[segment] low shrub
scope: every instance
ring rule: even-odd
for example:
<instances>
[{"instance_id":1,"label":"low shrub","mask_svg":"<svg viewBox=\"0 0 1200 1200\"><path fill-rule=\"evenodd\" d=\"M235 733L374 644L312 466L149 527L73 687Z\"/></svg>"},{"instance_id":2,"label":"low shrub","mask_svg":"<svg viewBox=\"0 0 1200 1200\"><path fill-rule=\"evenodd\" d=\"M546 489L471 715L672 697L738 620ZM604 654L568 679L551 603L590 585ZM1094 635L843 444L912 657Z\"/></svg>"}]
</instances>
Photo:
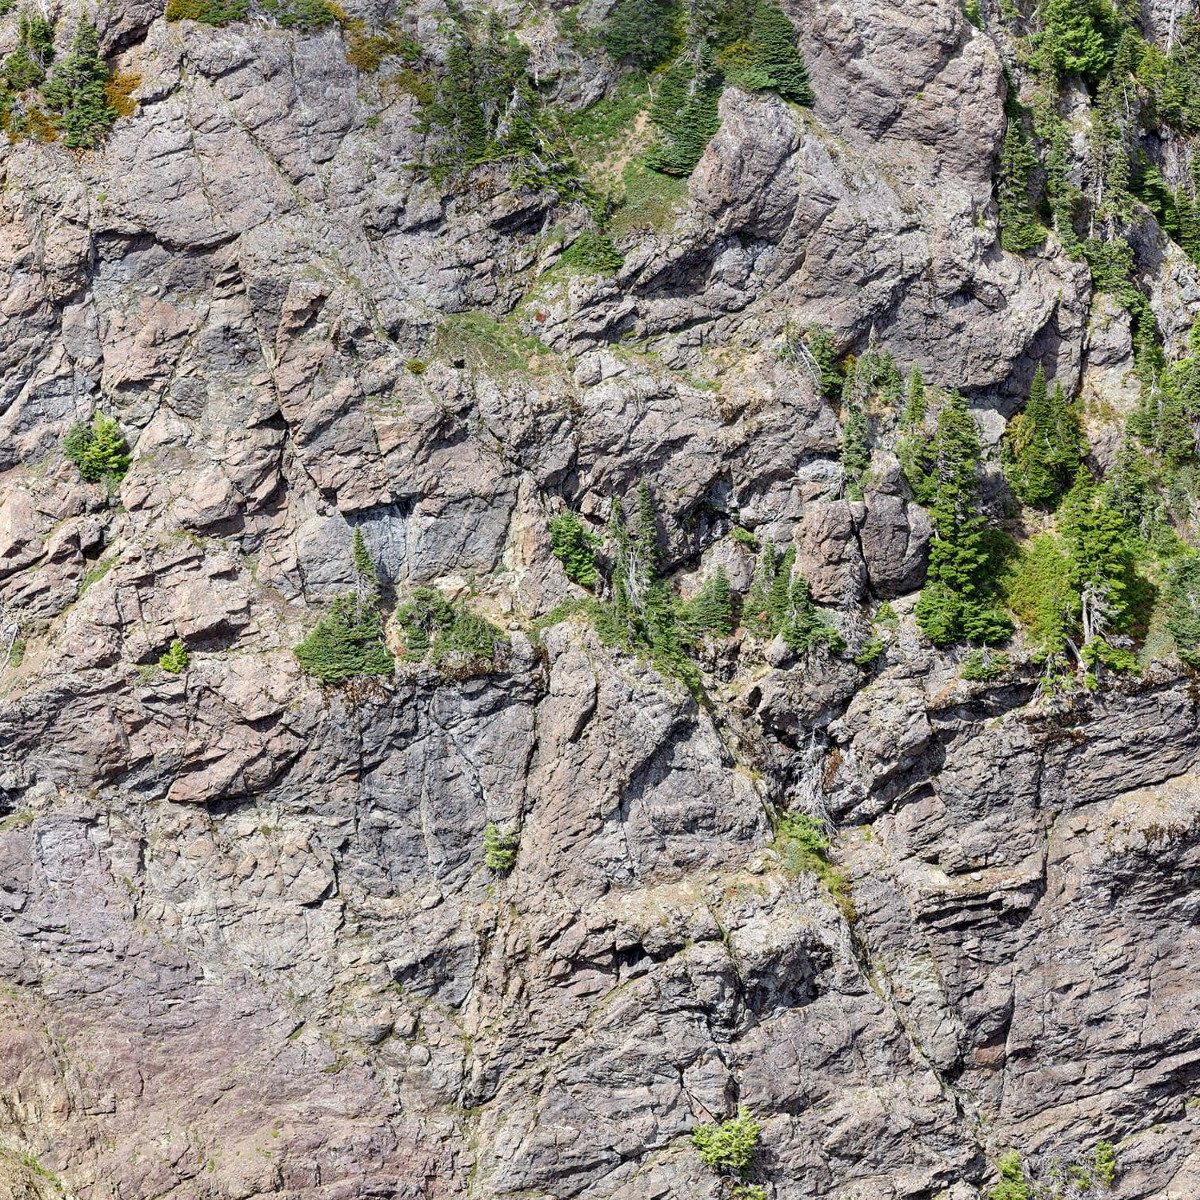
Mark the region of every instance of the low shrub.
<instances>
[{"instance_id":1,"label":"low shrub","mask_svg":"<svg viewBox=\"0 0 1200 1200\"><path fill-rule=\"evenodd\" d=\"M1001 1181L989 1192L989 1200L1031 1200L1032 1193L1024 1174L1019 1155L1014 1151L1003 1155L996 1164Z\"/></svg>"},{"instance_id":2,"label":"low shrub","mask_svg":"<svg viewBox=\"0 0 1200 1200\"><path fill-rule=\"evenodd\" d=\"M854 661L859 667L868 667L877 661L883 654L886 648L886 643L883 637L876 633L872 633L855 656Z\"/></svg>"},{"instance_id":3,"label":"low shrub","mask_svg":"<svg viewBox=\"0 0 1200 1200\"><path fill-rule=\"evenodd\" d=\"M117 483L124 477L131 462L125 439L116 420L98 412L90 422L77 422L71 426L63 442L63 454L75 464L84 480L93 483L104 482Z\"/></svg>"},{"instance_id":4,"label":"low shrub","mask_svg":"<svg viewBox=\"0 0 1200 1200\"><path fill-rule=\"evenodd\" d=\"M281 28L304 33L312 32L328 27L337 21L337 10L326 0L262 0L263 11L274 18Z\"/></svg>"},{"instance_id":5,"label":"low shrub","mask_svg":"<svg viewBox=\"0 0 1200 1200\"><path fill-rule=\"evenodd\" d=\"M976 649L967 656L960 669L960 675L963 680L975 682L992 682L1001 678L1007 673L1010 664L1008 654L984 649Z\"/></svg>"},{"instance_id":6,"label":"low shrub","mask_svg":"<svg viewBox=\"0 0 1200 1200\"><path fill-rule=\"evenodd\" d=\"M247 19L249 9L248 0L168 0L165 12L165 16L168 21L190 20L219 27Z\"/></svg>"},{"instance_id":7,"label":"low shrub","mask_svg":"<svg viewBox=\"0 0 1200 1200\"><path fill-rule=\"evenodd\" d=\"M190 657L182 640L175 638L168 649L158 660L159 667L168 673L177 675L182 673L190 665Z\"/></svg>"},{"instance_id":8,"label":"low shrub","mask_svg":"<svg viewBox=\"0 0 1200 1200\"><path fill-rule=\"evenodd\" d=\"M137 102L132 95L140 85L142 80L141 75L133 72L117 71L110 75L105 85L105 96L108 106L118 118L131 116L137 108Z\"/></svg>"},{"instance_id":9,"label":"low shrub","mask_svg":"<svg viewBox=\"0 0 1200 1200\"><path fill-rule=\"evenodd\" d=\"M563 253L561 259L563 264L584 274L612 274L624 264L624 257L607 234L595 229L588 229L583 231Z\"/></svg>"},{"instance_id":10,"label":"low shrub","mask_svg":"<svg viewBox=\"0 0 1200 1200\"><path fill-rule=\"evenodd\" d=\"M735 1117L716 1125L699 1125L692 1131L692 1141L703 1164L716 1171L740 1175L745 1173L750 1166L760 1138L761 1126L743 1105Z\"/></svg>"},{"instance_id":11,"label":"low shrub","mask_svg":"<svg viewBox=\"0 0 1200 1200\"><path fill-rule=\"evenodd\" d=\"M484 863L487 868L499 874L507 874L514 867L519 843L519 839L515 833L503 830L494 823L488 822L484 832Z\"/></svg>"},{"instance_id":12,"label":"low shrub","mask_svg":"<svg viewBox=\"0 0 1200 1200\"><path fill-rule=\"evenodd\" d=\"M494 666L498 650L507 640L501 631L460 602L449 602L435 588L423 587L416 590L407 602L397 609L395 617L403 636L405 645L404 660L409 663L418 663L428 658L433 666L440 667L450 658L464 658L470 666Z\"/></svg>"}]
</instances>

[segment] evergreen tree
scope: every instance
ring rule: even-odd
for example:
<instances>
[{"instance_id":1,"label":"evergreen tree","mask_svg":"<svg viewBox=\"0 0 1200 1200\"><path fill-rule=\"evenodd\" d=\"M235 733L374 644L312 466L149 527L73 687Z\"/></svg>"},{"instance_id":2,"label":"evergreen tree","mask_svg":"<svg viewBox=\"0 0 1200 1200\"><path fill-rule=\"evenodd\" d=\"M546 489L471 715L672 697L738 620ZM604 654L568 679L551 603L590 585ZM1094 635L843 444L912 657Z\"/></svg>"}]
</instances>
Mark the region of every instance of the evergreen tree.
<instances>
[{"instance_id":1,"label":"evergreen tree","mask_svg":"<svg viewBox=\"0 0 1200 1200\"><path fill-rule=\"evenodd\" d=\"M796 46L796 33L789 19L772 0L759 0L753 10L748 41L751 67L760 73L764 81L760 86L775 90L782 98L804 105L811 104L814 99L806 66Z\"/></svg>"},{"instance_id":2,"label":"evergreen tree","mask_svg":"<svg viewBox=\"0 0 1200 1200\"><path fill-rule=\"evenodd\" d=\"M661 553L659 539L657 511L649 485L643 482L639 485L638 494L637 514L633 530L633 539L642 571L647 580L657 576L661 563Z\"/></svg>"},{"instance_id":3,"label":"evergreen tree","mask_svg":"<svg viewBox=\"0 0 1200 1200\"><path fill-rule=\"evenodd\" d=\"M778 572L778 561L773 543L767 542L762 548L759 554L752 583L743 607L743 619L746 626L758 636L769 636L771 626L770 593Z\"/></svg>"},{"instance_id":4,"label":"evergreen tree","mask_svg":"<svg viewBox=\"0 0 1200 1200\"><path fill-rule=\"evenodd\" d=\"M817 609L812 599L810 586L804 576L797 576L791 582L788 592L788 603L779 632L790 649L796 653L805 653L817 647L824 647L836 653L844 648L844 642L837 630Z\"/></svg>"},{"instance_id":5,"label":"evergreen tree","mask_svg":"<svg viewBox=\"0 0 1200 1200\"><path fill-rule=\"evenodd\" d=\"M1190 551L1175 562L1168 573L1164 597L1167 627L1175 642L1178 655L1183 662L1193 669L1200 669L1200 555Z\"/></svg>"},{"instance_id":6,"label":"evergreen tree","mask_svg":"<svg viewBox=\"0 0 1200 1200\"><path fill-rule=\"evenodd\" d=\"M366 550L361 531L356 529L351 548L351 558L356 578L355 590L337 597L306 638L293 649L302 670L326 683L335 683L354 677L392 673L394 666L393 656L385 644L375 565Z\"/></svg>"},{"instance_id":7,"label":"evergreen tree","mask_svg":"<svg viewBox=\"0 0 1200 1200\"><path fill-rule=\"evenodd\" d=\"M456 19L458 26L447 51L446 63L422 109L419 129L426 137L424 164L431 177L438 181L489 161L513 161L513 185L577 194L580 187L577 165L559 123L548 115L529 72L530 51L503 28L493 13L480 27L461 13Z\"/></svg>"},{"instance_id":8,"label":"evergreen tree","mask_svg":"<svg viewBox=\"0 0 1200 1200\"><path fill-rule=\"evenodd\" d=\"M935 645L947 645L965 638L994 645L1011 634L1011 623L994 602L995 575L986 520L982 512L978 471L982 453L975 423L962 396L952 393L941 408L929 452L932 493L929 510L934 530L926 582L914 612L922 629Z\"/></svg>"},{"instance_id":9,"label":"evergreen tree","mask_svg":"<svg viewBox=\"0 0 1200 1200\"><path fill-rule=\"evenodd\" d=\"M516 834L510 831L503 830L493 822L487 822L484 832L484 866L498 874L508 874L515 866L519 845L519 840Z\"/></svg>"},{"instance_id":10,"label":"evergreen tree","mask_svg":"<svg viewBox=\"0 0 1200 1200\"><path fill-rule=\"evenodd\" d=\"M419 128L426 133L437 131L446 142L444 154L460 156L465 163L472 164L486 160L491 144L491 115L486 109L476 66L474 48L466 34L461 32L451 40L447 53L446 71L431 102L423 109Z\"/></svg>"},{"instance_id":11,"label":"evergreen tree","mask_svg":"<svg viewBox=\"0 0 1200 1200\"><path fill-rule=\"evenodd\" d=\"M906 429L912 429L922 425L926 415L926 398L923 377L918 367L914 365L910 373L904 407L900 419L900 425Z\"/></svg>"},{"instance_id":12,"label":"evergreen tree","mask_svg":"<svg viewBox=\"0 0 1200 1200\"><path fill-rule=\"evenodd\" d=\"M108 69L100 56L97 30L90 20L80 19L69 52L55 67L51 77L42 89L42 97L50 109L60 114L65 144L72 148L91 148L97 145L114 123L117 114L108 101L105 88L109 75Z\"/></svg>"},{"instance_id":13,"label":"evergreen tree","mask_svg":"<svg viewBox=\"0 0 1200 1200\"><path fill-rule=\"evenodd\" d=\"M812 599L810 586L803 576L794 574L796 551L792 545L780 559L772 546L768 543L760 554L754 581L743 608L743 618L747 627L759 637L768 638L780 635L793 652L803 653L819 646L839 652L845 644L836 628L818 609Z\"/></svg>"},{"instance_id":14,"label":"evergreen tree","mask_svg":"<svg viewBox=\"0 0 1200 1200\"><path fill-rule=\"evenodd\" d=\"M862 396L876 396L891 409L899 403L904 387L904 382L898 367L890 351L886 350L879 352L875 348L873 329L867 351L856 362L855 373Z\"/></svg>"},{"instance_id":15,"label":"evergreen tree","mask_svg":"<svg viewBox=\"0 0 1200 1200\"><path fill-rule=\"evenodd\" d=\"M1181 247L1194 262L1200 263L1200 180L1200 156L1194 156L1191 162L1189 172L1189 180L1175 195L1177 238Z\"/></svg>"},{"instance_id":16,"label":"evergreen tree","mask_svg":"<svg viewBox=\"0 0 1200 1200\"><path fill-rule=\"evenodd\" d=\"M1070 170L1072 150L1069 130L1065 121L1054 112L1048 132L1048 149L1046 157L1046 191L1052 215L1054 232L1063 248L1072 259L1081 255L1081 245L1076 228L1076 219L1084 204L1084 193L1072 182Z\"/></svg>"},{"instance_id":17,"label":"evergreen tree","mask_svg":"<svg viewBox=\"0 0 1200 1200\"><path fill-rule=\"evenodd\" d=\"M865 411L859 403L851 403L848 409L844 428L841 460L845 478L847 495L852 500L862 500L865 480L870 466L871 457L869 426Z\"/></svg>"},{"instance_id":18,"label":"evergreen tree","mask_svg":"<svg viewBox=\"0 0 1200 1200\"><path fill-rule=\"evenodd\" d=\"M569 509L552 517L549 526L552 553L562 564L567 577L573 582L589 589L595 588L598 578L595 556L598 539L586 529L577 514Z\"/></svg>"},{"instance_id":19,"label":"evergreen tree","mask_svg":"<svg viewBox=\"0 0 1200 1200\"><path fill-rule=\"evenodd\" d=\"M821 325L813 325L808 328L805 335L807 349L818 370L821 393L826 399L832 399L839 395L844 383L843 373L839 365L837 348L831 332Z\"/></svg>"},{"instance_id":20,"label":"evergreen tree","mask_svg":"<svg viewBox=\"0 0 1200 1200\"><path fill-rule=\"evenodd\" d=\"M1154 525L1164 523L1165 517L1157 491L1157 475L1144 452L1127 438L1119 447L1116 458L1105 480L1108 505L1121 516L1127 527L1138 536L1147 537Z\"/></svg>"},{"instance_id":21,"label":"evergreen tree","mask_svg":"<svg viewBox=\"0 0 1200 1200\"><path fill-rule=\"evenodd\" d=\"M1112 55L1102 24L1107 16L1095 0L1044 0L1039 9L1043 29L1037 40L1056 70L1063 75L1079 74L1091 79L1098 79L1108 68Z\"/></svg>"},{"instance_id":22,"label":"evergreen tree","mask_svg":"<svg viewBox=\"0 0 1200 1200\"><path fill-rule=\"evenodd\" d=\"M1134 214L1134 199L1131 188L1131 167L1126 138L1127 105L1125 92L1111 76L1103 80L1091 110L1091 125L1089 136L1091 186L1093 195L1093 221L1102 226L1111 238L1119 227L1131 224Z\"/></svg>"},{"instance_id":23,"label":"evergreen tree","mask_svg":"<svg viewBox=\"0 0 1200 1200\"><path fill-rule=\"evenodd\" d=\"M378 582L376 566L366 546L364 535L361 528L355 528L352 538L351 555L352 563L357 579L367 586L376 587Z\"/></svg>"},{"instance_id":24,"label":"evergreen tree","mask_svg":"<svg viewBox=\"0 0 1200 1200\"><path fill-rule=\"evenodd\" d=\"M13 51L6 59L3 66L4 81L12 92L20 92L38 86L45 80L46 71L54 56L54 26L38 12L22 12L18 20L18 41Z\"/></svg>"},{"instance_id":25,"label":"evergreen tree","mask_svg":"<svg viewBox=\"0 0 1200 1200\"><path fill-rule=\"evenodd\" d=\"M303 670L327 683L339 682L352 677L391 673L394 666L392 655L383 642L381 620L377 607L362 602L352 593L335 598L327 614L320 618L312 632L293 650Z\"/></svg>"},{"instance_id":26,"label":"evergreen tree","mask_svg":"<svg viewBox=\"0 0 1200 1200\"><path fill-rule=\"evenodd\" d=\"M1131 587L1134 581L1132 556L1125 523L1119 513L1110 507L1085 467L1081 466L1070 491L1063 502L1059 523L1068 551L1069 564L1068 577L1077 601L1084 651L1096 644L1093 654L1105 659L1109 648L1107 634L1127 630L1130 621Z\"/></svg>"},{"instance_id":27,"label":"evergreen tree","mask_svg":"<svg viewBox=\"0 0 1200 1200\"><path fill-rule=\"evenodd\" d=\"M1166 121L1185 132L1195 132L1200 129L1200 20L1195 12L1186 12L1178 25L1177 32L1156 97L1158 109Z\"/></svg>"},{"instance_id":28,"label":"evergreen tree","mask_svg":"<svg viewBox=\"0 0 1200 1200\"><path fill-rule=\"evenodd\" d=\"M796 546L790 545L776 565L775 573L770 585L767 599L768 631L771 636L779 634L786 626L791 598L791 585L796 555Z\"/></svg>"},{"instance_id":29,"label":"evergreen tree","mask_svg":"<svg viewBox=\"0 0 1200 1200\"><path fill-rule=\"evenodd\" d=\"M1131 420L1131 428L1142 442L1156 452L1163 464L1172 470L1195 462L1197 451L1196 423L1200 418L1200 353L1197 349L1197 331L1194 327L1190 341L1190 353L1160 371L1151 372L1144 388L1141 404Z\"/></svg>"},{"instance_id":30,"label":"evergreen tree","mask_svg":"<svg viewBox=\"0 0 1200 1200\"><path fill-rule=\"evenodd\" d=\"M997 198L1001 247L1011 253L1023 253L1041 244L1045 236L1045 230L1037 218L1031 196L1031 185L1037 161L1019 121L1010 118L1003 140L997 185Z\"/></svg>"},{"instance_id":31,"label":"evergreen tree","mask_svg":"<svg viewBox=\"0 0 1200 1200\"><path fill-rule=\"evenodd\" d=\"M605 644L647 651L658 669L681 677L694 691L700 686L698 671L682 652L688 632L686 606L680 606L667 580L661 576L662 557L658 533L658 516L648 485L639 486L637 508L632 524L626 522L620 501L613 501L608 530L612 566L609 584L610 600L606 603L591 606L598 633Z\"/></svg>"},{"instance_id":32,"label":"evergreen tree","mask_svg":"<svg viewBox=\"0 0 1200 1200\"><path fill-rule=\"evenodd\" d=\"M716 573L705 581L696 596L683 607L680 620L688 634L694 638L708 634L720 637L728 637L733 631L732 591L729 579L724 567L719 567Z\"/></svg>"},{"instance_id":33,"label":"evergreen tree","mask_svg":"<svg viewBox=\"0 0 1200 1200\"><path fill-rule=\"evenodd\" d=\"M615 62L626 63L643 70L650 70L668 58L678 41L681 16L680 8L676 0L618 0L605 25L603 36L606 51Z\"/></svg>"},{"instance_id":34,"label":"evergreen tree","mask_svg":"<svg viewBox=\"0 0 1200 1200\"><path fill-rule=\"evenodd\" d=\"M1043 369L1039 364L1024 411L1011 420L1008 434L1009 478L1014 490L1023 503L1038 508L1052 508L1073 480L1083 454L1083 436L1077 412L1058 383L1052 391L1048 390Z\"/></svg>"},{"instance_id":35,"label":"evergreen tree","mask_svg":"<svg viewBox=\"0 0 1200 1200\"><path fill-rule=\"evenodd\" d=\"M612 548L612 566L610 582L612 614L612 627L621 641L627 643L633 630L634 606L631 602L630 589L638 587L638 565L631 536L624 520L623 509L619 498L613 497L607 529L608 541Z\"/></svg>"},{"instance_id":36,"label":"evergreen tree","mask_svg":"<svg viewBox=\"0 0 1200 1200\"><path fill-rule=\"evenodd\" d=\"M422 660L432 646L434 637L442 630L448 628L454 621L454 607L436 589L425 587L415 589L407 602L396 609L395 620L404 636L404 659L410 663Z\"/></svg>"},{"instance_id":37,"label":"evergreen tree","mask_svg":"<svg viewBox=\"0 0 1200 1200\"><path fill-rule=\"evenodd\" d=\"M648 484L639 485L637 518L633 533L633 542L642 580L641 635L648 645L658 654L673 661L679 659L681 647L677 622L676 601L668 581L661 577L662 556L659 540L657 511Z\"/></svg>"},{"instance_id":38,"label":"evergreen tree","mask_svg":"<svg viewBox=\"0 0 1200 1200\"><path fill-rule=\"evenodd\" d=\"M75 464L86 481L94 483L105 481L115 484L123 478L131 462L124 436L117 421L99 412L90 423L77 422L69 430L63 442L64 455Z\"/></svg>"}]
</instances>

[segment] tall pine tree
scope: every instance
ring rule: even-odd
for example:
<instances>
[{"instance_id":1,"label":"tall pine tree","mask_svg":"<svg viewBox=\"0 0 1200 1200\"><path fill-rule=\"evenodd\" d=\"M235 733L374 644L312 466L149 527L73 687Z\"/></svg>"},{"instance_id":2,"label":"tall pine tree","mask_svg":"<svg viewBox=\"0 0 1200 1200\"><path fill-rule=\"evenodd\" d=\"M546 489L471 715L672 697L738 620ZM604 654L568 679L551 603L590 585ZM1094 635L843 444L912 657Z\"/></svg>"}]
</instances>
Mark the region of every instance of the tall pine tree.
<instances>
[{"instance_id":1,"label":"tall pine tree","mask_svg":"<svg viewBox=\"0 0 1200 1200\"><path fill-rule=\"evenodd\" d=\"M763 87L772 89L785 99L804 105L811 104L814 99L806 66L796 46L796 33L789 19L772 0L759 0L753 11L748 39L751 66L763 76Z\"/></svg>"},{"instance_id":2,"label":"tall pine tree","mask_svg":"<svg viewBox=\"0 0 1200 1200\"><path fill-rule=\"evenodd\" d=\"M1024 410L1012 419L1009 426L1007 447L1009 480L1018 497L1028 506L1051 509L1072 482L1083 455L1083 435L1077 411L1059 384L1048 390L1043 367L1038 366Z\"/></svg>"},{"instance_id":3,"label":"tall pine tree","mask_svg":"<svg viewBox=\"0 0 1200 1200\"><path fill-rule=\"evenodd\" d=\"M1062 75L1078 74L1096 80L1103 74L1112 58L1112 49L1101 25L1112 11L1104 12L1095 0L1044 0L1039 11L1043 28L1037 38L1039 49L1044 50L1053 66Z\"/></svg>"},{"instance_id":4,"label":"tall pine tree","mask_svg":"<svg viewBox=\"0 0 1200 1200\"><path fill-rule=\"evenodd\" d=\"M1031 185L1037 161L1024 130L1016 119L1010 119L1003 139L997 183L997 198L1001 247L1011 253L1023 253L1041 244L1046 232L1036 216L1031 195Z\"/></svg>"},{"instance_id":5,"label":"tall pine tree","mask_svg":"<svg viewBox=\"0 0 1200 1200\"><path fill-rule=\"evenodd\" d=\"M947 645L966 639L997 645L1011 635L1011 622L994 601L996 581L978 475L981 450L976 424L962 396L953 392L942 406L928 454L932 494L929 511L934 530L925 585L914 612L923 631L935 645Z\"/></svg>"},{"instance_id":6,"label":"tall pine tree","mask_svg":"<svg viewBox=\"0 0 1200 1200\"><path fill-rule=\"evenodd\" d=\"M1084 650L1097 641L1102 656L1107 647L1109 634L1127 630L1131 619L1131 586L1134 582L1133 561L1126 523L1119 512L1109 506L1102 491L1097 488L1086 467L1080 466L1070 491L1063 501L1059 524L1068 549L1070 583L1076 597Z\"/></svg>"}]
</instances>

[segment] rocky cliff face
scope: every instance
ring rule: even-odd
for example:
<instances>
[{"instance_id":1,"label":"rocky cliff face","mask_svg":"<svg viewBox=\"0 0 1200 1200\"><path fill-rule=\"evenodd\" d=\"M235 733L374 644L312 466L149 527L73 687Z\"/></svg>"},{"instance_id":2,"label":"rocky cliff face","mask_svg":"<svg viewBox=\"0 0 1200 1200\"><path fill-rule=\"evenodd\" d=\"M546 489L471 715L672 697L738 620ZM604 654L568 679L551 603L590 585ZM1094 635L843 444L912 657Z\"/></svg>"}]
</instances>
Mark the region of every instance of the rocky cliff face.
<instances>
[{"instance_id":1,"label":"rocky cliff face","mask_svg":"<svg viewBox=\"0 0 1200 1200\"><path fill-rule=\"evenodd\" d=\"M688 1133L747 1106L763 1127L750 1182L779 1200L978 1200L995 1185L997 1159L1014 1148L1047 1195L1076 1196L1100 1140L1118 1145L1114 1197L1183 1200L1200 1194L1197 873L1200 869L1200 744L1194 687L1170 664L1093 693L1045 699L1032 666L996 682L962 680L959 651L933 651L912 620L931 528L884 445L862 500L843 490L843 413L803 359L780 353L791 329L825 325L842 352L874 344L972 401L985 446L995 446L1037 369L1126 409L1133 362L1128 319L1053 242L1024 257L1000 250L992 181L1005 128L1004 37L974 28L952 0L788 0L816 99L811 109L729 86L715 136L665 212L614 234L624 262L609 275L555 267L584 210L494 164L439 182L422 169L421 105L396 65L368 75L347 62L347 27L296 33L258 17L214 28L129 0L95 14L108 64L138 77L135 109L91 152L19 139L0 147L0 604L13 651L0 678L0 1193L19 1199L439 1197L637 1200L729 1197L732 1183L699 1162ZM718 564L744 594L755 568L747 537L793 546L814 595L859 650L879 600L897 614L881 659L792 654L738 632L701 652L702 696L554 606L581 594L551 552L547 521L567 504L597 525L645 480L658 500L665 569L685 596ZM302 672L291 649L352 577L355 529L374 558L389 608L423 585L468 601L507 633L508 645L489 671L401 665L394 675L327 686ZM572 47L544 7L497 6L556 105L576 113L617 84L601 50ZM69 427L99 409L118 418L133 458L119 487L84 481L60 448ZM1165 333L1179 343L1200 299L1195 267L1175 251L1144 276ZM787 809L829 822L831 867L793 870L774 827ZM394 16L417 43L444 55L444 8L425 0ZM520 834L511 873L484 866L487 824ZM191 657L179 675L155 666L176 638ZM1165 45L1173 15L1155 4L1146 28ZM0 19L0 51L16 45L15 14Z\"/></svg>"}]
</instances>

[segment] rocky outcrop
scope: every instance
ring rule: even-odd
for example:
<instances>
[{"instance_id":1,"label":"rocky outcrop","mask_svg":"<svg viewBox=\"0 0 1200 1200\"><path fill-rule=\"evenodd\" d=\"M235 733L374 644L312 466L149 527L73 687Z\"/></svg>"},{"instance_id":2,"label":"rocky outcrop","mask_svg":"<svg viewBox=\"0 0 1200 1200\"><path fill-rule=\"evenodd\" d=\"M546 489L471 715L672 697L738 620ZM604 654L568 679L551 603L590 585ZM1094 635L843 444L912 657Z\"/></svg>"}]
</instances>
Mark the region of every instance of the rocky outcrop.
<instances>
[{"instance_id":1,"label":"rocky outcrop","mask_svg":"<svg viewBox=\"0 0 1200 1200\"><path fill-rule=\"evenodd\" d=\"M1021 259L999 251L991 177L1003 128L1003 82L996 48L947 0L789 4L819 97L811 112L730 87L713 137L670 221L623 238L624 265L611 277L556 270L555 254L582 214L487 164L457 186L417 172L422 136L412 90L355 72L337 27L302 36L258 19L215 29L124 2L101 15L104 51L139 78L136 109L95 153L24 142L1 146L0 638L18 637L0 686L0 1193L91 1200L527 1196L605 1200L729 1195L691 1148L689 1131L747 1105L763 1123L753 1180L778 1200L979 1200L1010 1147L1042 1178L1117 1141L1121 1200L1193 1195L1197 980L1191 967L1200 744L1189 685L1165 678L1070 705L1046 700L1021 671L1000 686L966 684L911 621L933 531L889 453L877 452L862 501L845 496L838 407L784 339L819 320L845 351L876 343L944 387L961 387L994 433L1038 367L1119 407L1128 404L1129 320L1091 301L1087 269L1051 249ZM844 655L706 644L704 700L554 606L580 595L550 552L547 519L567 502L596 527L644 481L659 500L666 570L692 583L720 564L743 594L753 577L752 541L790 548L852 648ZM422 584L464 597L508 633L507 654L487 673L406 666L393 676L323 688L290 653L330 598L351 584L351 531L361 530L389 606ZM134 456L119 490L84 482L60 452L66 429L98 408L118 418ZM527 25L539 70L576 107L604 91L609 70ZM835 877L798 869L771 830L788 807L833 820ZM1188 315L1198 302L1189 266L1171 261L1154 303ZM896 622L874 663L854 663L877 600L895 601ZM510 875L484 865L489 823L520 838ZM440 7L420 3L403 20L434 43ZM178 677L155 666L176 638L192 657Z\"/></svg>"}]
</instances>

